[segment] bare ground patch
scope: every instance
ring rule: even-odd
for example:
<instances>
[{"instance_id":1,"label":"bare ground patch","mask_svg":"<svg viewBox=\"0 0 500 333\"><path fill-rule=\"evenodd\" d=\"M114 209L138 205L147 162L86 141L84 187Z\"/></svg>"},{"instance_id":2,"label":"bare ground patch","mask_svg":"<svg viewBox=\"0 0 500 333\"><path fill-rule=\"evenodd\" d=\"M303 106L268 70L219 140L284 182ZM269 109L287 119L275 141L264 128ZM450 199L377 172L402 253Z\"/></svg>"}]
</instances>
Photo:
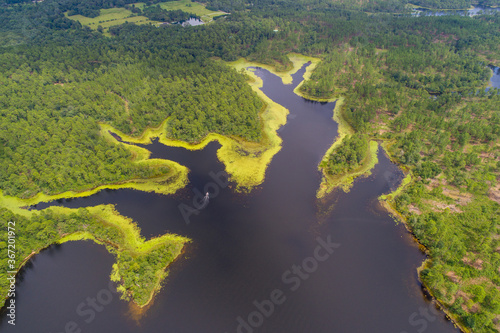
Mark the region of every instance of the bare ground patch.
<instances>
[{"instance_id":1,"label":"bare ground patch","mask_svg":"<svg viewBox=\"0 0 500 333\"><path fill-rule=\"evenodd\" d=\"M442 193L447 196L455 200L457 205L464 206L471 202L472 200L472 194L463 192L460 192L457 188L447 187L445 188L444 188Z\"/></svg>"},{"instance_id":2,"label":"bare ground patch","mask_svg":"<svg viewBox=\"0 0 500 333\"><path fill-rule=\"evenodd\" d=\"M462 213L462 210L459 209L456 204L449 204L441 202L434 200L430 200L426 199L428 200L424 200L425 203L431 206L431 210L435 211L436 212L442 212L448 209L452 212L455 213Z\"/></svg>"},{"instance_id":3,"label":"bare ground patch","mask_svg":"<svg viewBox=\"0 0 500 333\"><path fill-rule=\"evenodd\" d=\"M469 258L466 256L465 255L462 259L462 262L476 269L481 270L482 270L482 268L483 260L479 259L473 260Z\"/></svg>"},{"instance_id":4,"label":"bare ground patch","mask_svg":"<svg viewBox=\"0 0 500 333\"><path fill-rule=\"evenodd\" d=\"M419 208L414 205L415 204L410 204L408 207L410 213L416 214L417 215L421 215L422 213Z\"/></svg>"},{"instance_id":5,"label":"bare ground patch","mask_svg":"<svg viewBox=\"0 0 500 333\"><path fill-rule=\"evenodd\" d=\"M435 188L439 186L443 186L447 185L447 181L443 178L434 178L430 180L429 184L425 185L426 189L427 189L430 191Z\"/></svg>"},{"instance_id":6,"label":"bare ground patch","mask_svg":"<svg viewBox=\"0 0 500 333\"><path fill-rule=\"evenodd\" d=\"M497 182L497 184L495 187L491 187L489 191L489 196L488 194L489 199L490 199L500 204L500 182Z\"/></svg>"},{"instance_id":7,"label":"bare ground patch","mask_svg":"<svg viewBox=\"0 0 500 333\"><path fill-rule=\"evenodd\" d=\"M462 280L461 279L455 272L451 271L450 271L446 273L446 275L451 281L455 283L458 283Z\"/></svg>"}]
</instances>

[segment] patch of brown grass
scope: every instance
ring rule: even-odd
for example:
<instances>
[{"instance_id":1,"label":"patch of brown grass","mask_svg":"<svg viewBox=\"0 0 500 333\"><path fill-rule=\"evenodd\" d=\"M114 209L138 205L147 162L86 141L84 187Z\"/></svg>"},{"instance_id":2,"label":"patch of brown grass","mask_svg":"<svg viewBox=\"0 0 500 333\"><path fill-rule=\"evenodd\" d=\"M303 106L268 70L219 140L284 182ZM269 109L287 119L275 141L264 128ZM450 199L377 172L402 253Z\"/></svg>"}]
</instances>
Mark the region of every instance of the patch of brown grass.
<instances>
[{"instance_id":1,"label":"patch of brown grass","mask_svg":"<svg viewBox=\"0 0 500 333\"><path fill-rule=\"evenodd\" d=\"M422 213L419 208L412 204L411 203L408 207L410 213L413 213L417 215L421 215Z\"/></svg>"},{"instance_id":2,"label":"patch of brown grass","mask_svg":"<svg viewBox=\"0 0 500 333\"><path fill-rule=\"evenodd\" d=\"M479 259L477 259L474 261L466 256L465 256L462 258L462 262L476 269L481 270L482 270L482 268L483 260Z\"/></svg>"},{"instance_id":3,"label":"patch of brown grass","mask_svg":"<svg viewBox=\"0 0 500 333\"><path fill-rule=\"evenodd\" d=\"M489 199L490 199L500 204L500 181L497 180L497 184L495 187L491 187L488 194Z\"/></svg>"},{"instance_id":4,"label":"patch of brown grass","mask_svg":"<svg viewBox=\"0 0 500 333\"><path fill-rule=\"evenodd\" d=\"M454 213L462 213L462 210L459 209L456 205L457 204L449 204L441 202L434 200L429 200L427 199L422 201L426 202L425 203L430 205L432 210L436 212L442 212L447 209Z\"/></svg>"},{"instance_id":5,"label":"patch of brown grass","mask_svg":"<svg viewBox=\"0 0 500 333\"><path fill-rule=\"evenodd\" d=\"M450 271L446 273L446 275L451 281L455 283L459 283L461 279L455 272L451 271Z\"/></svg>"}]
</instances>

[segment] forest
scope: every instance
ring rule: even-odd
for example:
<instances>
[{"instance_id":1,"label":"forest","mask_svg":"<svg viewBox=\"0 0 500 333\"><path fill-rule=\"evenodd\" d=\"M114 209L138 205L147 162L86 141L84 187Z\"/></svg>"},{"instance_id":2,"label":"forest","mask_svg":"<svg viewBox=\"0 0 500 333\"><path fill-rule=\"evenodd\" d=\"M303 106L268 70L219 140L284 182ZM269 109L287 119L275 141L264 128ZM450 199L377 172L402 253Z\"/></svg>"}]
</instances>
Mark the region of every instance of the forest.
<instances>
[{"instance_id":1,"label":"forest","mask_svg":"<svg viewBox=\"0 0 500 333\"><path fill-rule=\"evenodd\" d=\"M0 136L2 144L0 166L0 185L4 194L29 197L39 192L53 194L68 190L79 190L130 179L155 177L168 171L159 169L142 169L132 164L130 154L125 149L107 142L99 134L98 122L107 122L126 134L139 135L148 127L157 127L169 116L168 130L172 138L193 142L199 141L210 132L238 136L251 141L260 140L260 123L258 115L263 105L245 82L244 77L217 62L207 61L187 63L178 56L165 52L145 58L136 51L124 53L109 47L96 45L93 49L58 47L17 52L14 62L11 54L0 54L0 71L4 84L0 86L1 117L7 121L0 122Z\"/></svg>"},{"instance_id":2,"label":"forest","mask_svg":"<svg viewBox=\"0 0 500 333\"><path fill-rule=\"evenodd\" d=\"M323 60L301 88L301 93L312 98L344 97L342 116L356 132L328 156L327 173L336 174L358 167L369 139L383 142L389 156L407 171L412 180L394 199L393 206L426 249L430 259L419 273L424 284L463 328L479 332L498 332L500 309L498 289L500 207L493 192L500 178L500 153L498 147L500 132L500 96L497 89L486 89L491 72L487 65L500 65L500 15L424 17L410 17L405 1L334 2L325 0L241 1L208 0L207 9L228 11L232 14L198 27L136 25L131 23L109 28L110 38L64 16L67 11L92 17L102 8L125 7L132 1L76 1L46 0L42 3L1 1L0 54L0 186L3 194L29 198L37 193L55 194L68 190L82 190L132 179L154 177L169 172L164 168L144 168L133 164L131 153L99 137L99 123L107 123L128 134L138 137L147 128L165 124L172 138L196 143L212 131L258 143L262 138L259 113L265 105L245 82L247 78L218 60L231 61L243 57L285 70L291 65L286 53L295 52L319 57ZM66 228L67 215L47 211L28 217L14 217L34 229L20 229L22 248L18 260L58 239L57 228ZM461 8L471 6L468 1L420 1L412 4L436 8ZM157 9L153 1L142 14L157 19L176 14ZM76 211L71 219L91 219L86 211ZM2 222L12 218L12 212L2 209ZM127 267L128 257L124 256L122 267Z\"/></svg>"},{"instance_id":3,"label":"forest","mask_svg":"<svg viewBox=\"0 0 500 333\"><path fill-rule=\"evenodd\" d=\"M350 136L347 136L329 157L328 162L320 166L326 169L328 174L332 176L347 173L357 168L361 164L362 160L366 157L369 146L368 141L366 136L358 132Z\"/></svg>"}]
</instances>

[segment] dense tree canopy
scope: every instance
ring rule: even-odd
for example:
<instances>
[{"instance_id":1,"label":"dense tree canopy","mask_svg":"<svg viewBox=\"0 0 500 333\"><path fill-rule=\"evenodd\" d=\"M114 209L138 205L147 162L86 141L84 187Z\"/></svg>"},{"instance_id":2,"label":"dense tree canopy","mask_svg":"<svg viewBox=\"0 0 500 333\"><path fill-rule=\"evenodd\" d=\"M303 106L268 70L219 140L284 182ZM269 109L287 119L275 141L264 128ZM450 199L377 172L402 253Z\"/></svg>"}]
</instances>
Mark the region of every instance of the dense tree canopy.
<instances>
[{"instance_id":1,"label":"dense tree canopy","mask_svg":"<svg viewBox=\"0 0 500 333\"><path fill-rule=\"evenodd\" d=\"M388 154L413 174L415 179L395 198L395 208L405 217L416 236L427 248L432 259L421 275L425 284L465 326L477 332L496 332L494 319L499 313L498 291L499 205L488 198L500 177L498 142L500 133L500 96L497 89L485 89L491 72L487 64L500 65L500 14L472 18L453 15L441 17L413 17L409 15L406 1L353 1L309 0L207 1L207 8L229 11L230 15L207 25L187 28L176 25L156 27L149 25L138 26L131 23L109 28L110 38L67 18L64 13L97 16L99 9L131 5L129 0L98 1L48 0L38 4L10 0L1 2L0 53L0 187L4 193L27 197L39 192L56 193L69 189L80 190L101 184L160 175L169 170L139 167L132 163L130 152L99 137L98 122L108 123L128 134L138 136L148 127L159 126L165 120L170 137L195 142L211 131L258 142L261 138L259 112L264 105L245 83L245 77L219 61L243 57L285 69L290 68L289 51L318 56L324 59L300 89L303 94L319 98L343 96L342 117L356 130L328 158L327 172L337 174L355 169L363 159L369 138L387 142ZM23 230L20 237L35 248L57 239L56 227L67 218L43 213L26 222L34 230ZM184 14L161 10L148 1L142 14L161 21L180 19ZM414 4L437 8L470 6L468 1L422 1ZM73 219L88 218L88 213L78 212ZM2 210L3 219L8 219L11 213ZM483 4L498 5L498 1L488 0ZM123 257L125 267L131 258Z\"/></svg>"}]
</instances>

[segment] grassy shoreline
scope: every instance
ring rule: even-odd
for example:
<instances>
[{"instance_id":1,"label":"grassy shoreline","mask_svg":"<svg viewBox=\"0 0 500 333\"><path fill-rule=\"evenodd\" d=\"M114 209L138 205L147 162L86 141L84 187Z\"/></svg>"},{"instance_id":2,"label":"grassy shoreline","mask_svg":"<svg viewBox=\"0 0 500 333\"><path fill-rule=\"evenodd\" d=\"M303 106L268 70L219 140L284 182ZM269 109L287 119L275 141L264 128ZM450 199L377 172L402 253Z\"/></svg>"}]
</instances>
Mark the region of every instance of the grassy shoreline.
<instances>
[{"instance_id":1,"label":"grassy shoreline","mask_svg":"<svg viewBox=\"0 0 500 333\"><path fill-rule=\"evenodd\" d=\"M303 65L309 62L312 64L306 69L306 73L304 75L304 80L308 79L318 63L322 60L321 59L313 57L295 53L289 53L288 56L293 65L291 69L284 71L277 71L275 67L271 65L257 63L257 62L248 61L242 58L228 64L232 67L239 71L244 70L246 74L250 75L254 79L255 79L260 83L256 86L259 88L262 87L262 80L254 75L252 75L251 71L246 70L247 67L260 67L265 69L269 71L282 79L283 84L287 85L292 83L292 75L296 73Z\"/></svg>"},{"instance_id":2,"label":"grassy shoreline","mask_svg":"<svg viewBox=\"0 0 500 333\"><path fill-rule=\"evenodd\" d=\"M355 178L363 175L367 176L371 173L371 169L378 163L377 153L378 149L378 143L374 141L370 141L369 152L366 157L362 162L359 168L348 173L333 177L327 175L321 167L318 168L323 174L322 182L317 192L318 199L324 198L336 188L340 187L345 191L349 190ZM398 221L402 222L407 230L411 233L414 240L423 252L428 253L428 250L419 240L412 231L404 216L395 208L394 202L395 198L403 192L414 180L411 171L399 165L406 174L399 187L393 192L383 195L378 198L382 207ZM341 96L337 102L334 111L333 119L338 123L338 134L333 144L328 150L322 160L325 160L335 148L339 146L344 138L348 135L352 135L354 131L345 120L342 116L341 108L343 103L343 99ZM429 294L450 320L465 333L472 332L460 323L460 319L452 313L444 306L444 302L435 296L425 283L420 278L420 271L431 262L430 258L423 261L418 271L418 278ZM304 97L312 100L329 102L336 99L320 99L298 93L301 84L296 89L296 93ZM392 142L382 141L381 146L387 153L390 159L395 162L393 158L389 154L389 147Z\"/></svg>"},{"instance_id":3,"label":"grassy shoreline","mask_svg":"<svg viewBox=\"0 0 500 333\"><path fill-rule=\"evenodd\" d=\"M162 281L167 277L167 268L180 254L186 243L191 242L188 238L171 234L167 234L147 240L140 234L140 230L136 223L130 219L119 214L112 205L101 205L82 209L73 209L61 207L51 207L45 210L55 214L66 222L64 227L71 231L62 233L55 239L49 239L41 246L30 253L20 261L16 269L17 274L31 258L53 244L61 244L72 241L90 240L105 247L116 259L110 279L118 284L118 290L121 294L123 299L131 301L141 308L147 306L155 294L160 290ZM76 214L83 211L86 213L89 219L84 223L75 219ZM138 264L132 268L126 266L131 257ZM150 271L150 274L138 274L139 271ZM152 274L157 278L153 281L149 278ZM8 291L1 289L2 295L6 295ZM35 215L34 211L29 211L29 215ZM2 306L6 299L2 299Z\"/></svg>"},{"instance_id":4,"label":"grassy shoreline","mask_svg":"<svg viewBox=\"0 0 500 333\"><path fill-rule=\"evenodd\" d=\"M161 194L172 194L185 186L188 180L187 176L188 172L187 168L173 161L158 159L148 159L151 153L147 150L139 147L118 142L106 131L101 131L101 133L107 140L112 140L117 144L124 145L128 150L132 152L134 162L148 167L154 167L165 166L169 168L169 172L163 175L156 177L147 179L141 178L126 180L122 182L101 185L96 187L79 191L67 191L52 195L43 193L39 193L34 196L25 199L13 196L4 195L0 189L0 207L4 207L9 209L17 214L27 216L28 211L22 207L31 206L43 202L48 202L60 199L64 199L86 197L94 194L104 189L116 189L129 188L147 192L155 192Z\"/></svg>"},{"instance_id":5,"label":"grassy shoreline","mask_svg":"<svg viewBox=\"0 0 500 333\"><path fill-rule=\"evenodd\" d=\"M130 188L147 192L154 192L162 194L171 194L184 187L188 180L188 169L176 162L158 159L148 159L151 153L147 150L139 147L118 142L107 132L100 132L107 139L112 140L117 144L123 144L132 154L134 163L150 167L168 167L169 171L157 177L142 179L131 179L116 183L106 184L80 191L68 191L52 195L41 193L26 199L4 195L0 189L0 209L4 208L21 218L26 219L26 223L30 224L31 218L44 212L54 213L65 227L73 230L63 235L54 234L43 241L41 245L38 239L35 241L37 248L30 249L30 253L19 252L21 256L15 269L17 275L22 267L34 256L44 249L53 244L60 244L71 241L91 240L98 244L105 245L109 252L115 255L119 266L123 256L133 256L139 258L161 254L164 261L154 267L157 278L155 283L147 282L141 289L125 281L132 271L125 269L119 269L115 275L118 279L119 288L124 298L132 301L140 307L146 306L158 290L166 275L165 271L168 266L180 253L185 243L190 241L186 238L167 234L147 241L140 235L140 231L136 223L116 212L112 206L96 206L82 210L57 207L51 207L41 212L31 211L23 208L43 202L48 202L60 199L86 197L105 189L111 189ZM110 234L104 233L98 234L87 231L87 225L74 225L76 217L84 211L90 213L96 230L110 230ZM45 227L55 232L57 222L53 221ZM8 291L2 284L0 294L7 295ZM4 303L6 298L1 298L1 307ZM30 244L24 244L28 249Z\"/></svg>"},{"instance_id":6,"label":"grassy shoreline","mask_svg":"<svg viewBox=\"0 0 500 333\"><path fill-rule=\"evenodd\" d=\"M312 63L307 68L302 81L297 86L294 90L295 94L309 100L320 102L330 102L337 101L333 112L333 119L338 125L338 134L334 141L321 160L323 161L328 158L332 151L341 144L345 136L353 134L354 130L347 122L342 115L342 107L344 100L343 96L334 96L327 98L319 98L303 93L300 89L304 82L310 78L312 73L316 67L321 61L321 59L292 53L289 57L294 64L294 70L282 72L276 72L272 66L246 62L244 63L253 66L258 66L267 69L277 76L281 77L284 84L292 84L292 79L291 75L306 62ZM326 174L325 170L318 165L318 169L323 175L322 180L317 192L317 198L321 198L332 192L336 187L341 187L347 192L350 188L355 178L362 176L369 176L373 167L378 163L377 153L378 149L378 144L374 141L370 141L369 150L366 157L358 168L342 175L333 177ZM256 83L257 87L261 87L262 83L260 79L256 78ZM244 67L240 65L234 67L239 70Z\"/></svg>"},{"instance_id":7,"label":"grassy shoreline","mask_svg":"<svg viewBox=\"0 0 500 333\"><path fill-rule=\"evenodd\" d=\"M339 175L331 176L327 174L325 169L319 166L318 165L318 170L322 172L322 180L317 192L317 198L322 198L333 191L336 188L341 187L346 192L348 192L352 185L355 179L361 176L368 176L371 174L371 170L378 162L377 154L378 150L378 143L375 141L370 141L367 154L361 163L359 167L349 172ZM333 143L322 158L322 162L328 160L329 155L339 146L347 135L351 135L355 132L342 116L342 107L344 99L340 97L337 102L333 111L333 119L338 125L338 134Z\"/></svg>"},{"instance_id":8,"label":"grassy shoreline","mask_svg":"<svg viewBox=\"0 0 500 333\"><path fill-rule=\"evenodd\" d=\"M414 181L414 177L411 172L408 172L397 189L387 194L377 197L382 208L386 210L393 217L395 221L403 224L405 228L411 235L413 239L418 245L420 250L427 255L429 255L429 249L424 245L421 242L414 232L404 216L396 208L394 204L395 198L402 193L403 193L404 189L411 185ZM427 268L432 260L430 256L423 260L421 265L417 269L417 273L418 279L430 296L436 303L439 307L446 315L449 320L464 333L470 333L473 332L462 324L459 318L446 308L444 301L436 296L432 291L432 289L423 282L420 276L422 271Z\"/></svg>"},{"instance_id":9,"label":"grassy shoreline","mask_svg":"<svg viewBox=\"0 0 500 333\"><path fill-rule=\"evenodd\" d=\"M424 269L428 268L433 259L432 259L429 248L426 247L417 236L408 222L406 218L401 212L397 210L395 203L395 199L405 191L405 190L415 182L416 178L410 170L402 165L389 154L389 149L393 142L389 141L384 141L382 145L388 156L394 163L398 164L398 166L406 174L397 189L387 194L382 195L378 197L379 202L382 208L386 210L394 219L395 221L403 224L405 228L411 235L413 239L418 245L420 250L428 256L417 269L417 273L418 279L429 295L434 300L437 305L446 315L449 320L464 333L471 333L472 331L463 324L460 317L453 313L445 306L446 301L438 297L426 283L421 278L421 273Z\"/></svg>"},{"instance_id":10,"label":"grassy shoreline","mask_svg":"<svg viewBox=\"0 0 500 333\"><path fill-rule=\"evenodd\" d=\"M192 150L204 148L211 141L218 141L222 146L217 153L218 158L223 162L232 180L236 182L239 188L249 190L263 182L267 167L273 157L281 148L281 140L276 131L286 123L288 110L270 99L259 89L262 85L262 81L250 71L242 68L261 65L241 60L229 65L237 69L243 69L251 79L249 83L254 91L265 101L266 106L260 114L264 139L258 143L247 142L238 138L211 133L200 142L193 144L168 138L166 134L167 118L159 127L146 129L141 136L136 138L125 135L108 124L100 124L102 136L109 141L126 147L132 154L135 163L151 166L167 166L170 171L163 175L149 179L131 179L120 183L104 184L91 189L79 191L68 191L52 195L41 193L26 199L3 195L0 189L0 206L23 218L29 219L36 213L23 208L42 202L48 202L65 198L87 197L104 189L132 188L143 191L170 194L185 186L187 182L188 169L172 161L157 159L148 159L151 153L146 149L118 141L109 132L117 133L126 142L147 144L157 136L164 145L182 147ZM185 243L190 241L186 237L167 234L147 241L140 235L140 230L134 222L115 211L113 207L100 205L83 209L99 222L97 228L113 229L113 237L104 233L100 235L87 230L87 226L77 227L65 222L65 227L77 228L71 232L46 240L43 245L32 251L19 261L17 272L34 256L52 244L60 244L71 241L89 240L105 246L116 258L110 278L119 284L118 289L124 299L131 300L140 308L147 306L161 288L161 284L167 276L166 269L181 253ZM161 259L154 268L153 281L138 283L135 276L143 276L137 272L137 267L129 264L150 256L154 256L161 253ZM281 76L284 82L291 83L291 75L313 58L293 55L294 69L280 73L269 67L271 72ZM69 219L69 215L81 213L81 210L58 207L50 207L43 212L52 212L65 221ZM7 294L7 290L1 290L1 294ZM140 269L147 269L143 264Z\"/></svg>"},{"instance_id":11,"label":"grassy shoreline","mask_svg":"<svg viewBox=\"0 0 500 333\"><path fill-rule=\"evenodd\" d=\"M310 79L312 73L316 67L321 61L319 58L307 57L310 58L311 64L312 65L308 66L301 82L297 86L294 90L294 93L306 99L313 100L319 102L332 102L336 100L343 100L342 96L338 98L334 96L327 98L322 98L311 96L301 91L301 86L302 88L303 83Z\"/></svg>"},{"instance_id":12,"label":"grassy shoreline","mask_svg":"<svg viewBox=\"0 0 500 333\"><path fill-rule=\"evenodd\" d=\"M134 143L149 144L153 138L159 138L159 142L168 146L181 147L191 150L203 149L209 142L216 141L220 143L221 147L217 152L218 159L225 165L226 171L230 176L230 180L236 183L238 191L249 191L264 181L267 167L276 153L281 149L282 139L277 135L277 130L286 123L288 113L287 109L273 101L260 90L263 81L253 73L248 67L262 67L282 78L284 84L292 84L292 74L296 73L304 64L310 61L317 63L319 59L296 54L292 54L290 58L293 64L293 69L283 72L278 72L271 66L248 61L241 59L227 64L233 68L244 73L250 77L249 85L266 104L260 115L263 137L262 142L249 142L236 137L230 137L211 132L202 141L195 143L190 143L169 138L167 132L168 118L161 123L158 127L146 129L140 137L133 137L125 134L107 124L100 124L102 134L110 139L115 140L109 133L110 131L117 134L126 142Z\"/></svg>"},{"instance_id":13,"label":"grassy shoreline","mask_svg":"<svg viewBox=\"0 0 500 333\"><path fill-rule=\"evenodd\" d=\"M171 263L180 255L183 248L186 243L191 241L187 238L171 234L167 234L147 240L140 234L140 230L136 223L131 220L119 214L112 206L106 205L101 205L87 208L93 215L101 219L103 224L111 225L121 232L122 237L116 242L111 242L108 240L100 238L88 232L78 232L65 236L56 243L60 244L71 241L91 240L98 244L105 245L109 252L116 256L116 263L113 265L110 279L118 284L117 290L121 293L123 299L130 300L141 308L147 306L153 298L156 293L160 290L162 281L168 276L166 270ZM124 270L122 260L123 255L130 255L137 259L153 253L153 251L157 251L168 254L172 259L163 264L156 265L155 270L156 281L145 288L139 289L135 286L124 282L128 276L135 272L131 270ZM71 211L71 209L58 207L56 208L62 213Z\"/></svg>"}]
</instances>

